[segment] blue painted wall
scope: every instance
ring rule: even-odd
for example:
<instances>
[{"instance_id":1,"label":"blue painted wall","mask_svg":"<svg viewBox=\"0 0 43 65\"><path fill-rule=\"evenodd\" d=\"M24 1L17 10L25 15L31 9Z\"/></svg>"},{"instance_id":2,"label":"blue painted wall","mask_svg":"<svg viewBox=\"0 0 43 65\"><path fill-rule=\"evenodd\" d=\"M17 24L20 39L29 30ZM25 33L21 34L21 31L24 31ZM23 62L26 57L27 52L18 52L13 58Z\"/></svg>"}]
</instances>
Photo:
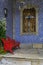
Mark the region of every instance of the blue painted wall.
<instances>
[{"instance_id":1,"label":"blue painted wall","mask_svg":"<svg viewBox=\"0 0 43 65\"><path fill-rule=\"evenodd\" d=\"M28 4L30 4L28 3L36 5L39 9L38 12L38 35L31 35L33 34L29 35L21 35L20 30L20 14L19 5L20 5L18 1L17 0L16 4L15 17L15 38L16 40L21 42L22 43L43 43L43 0L38 1L40 0L32 0L28 1L30 0L25 0L27 5Z\"/></svg>"},{"instance_id":2,"label":"blue painted wall","mask_svg":"<svg viewBox=\"0 0 43 65\"><path fill-rule=\"evenodd\" d=\"M15 22L14 20L15 24L15 38L16 40L21 42L22 43L43 43L43 0L38 1L40 0L32 0L28 1L30 0L25 0L27 5L28 4L30 3L31 4L37 5L39 9L38 14L38 35L21 35L20 30L20 12L19 8L18 8L20 4L17 2L16 2L15 15ZM13 25L12 26L13 22L12 11L12 0L0 0L0 19L3 18L4 18L3 8L5 7L8 8L8 17L6 19L6 24L7 22L6 29L6 35L10 36L12 39L13 33L12 31Z\"/></svg>"},{"instance_id":3,"label":"blue painted wall","mask_svg":"<svg viewBox=\"0 0 43 65\"><path fill-rule=\"evenodd\" d=\"M7 8L8 10L8 15L6 19L6 35L10 36L12 38L13 35L11 34L13 33L12 30L12 21L13 23L12 18L12 0L0 0L0 19L3 19L4 17L4 10L2 9Z\"/></svg>"}]
</instances>

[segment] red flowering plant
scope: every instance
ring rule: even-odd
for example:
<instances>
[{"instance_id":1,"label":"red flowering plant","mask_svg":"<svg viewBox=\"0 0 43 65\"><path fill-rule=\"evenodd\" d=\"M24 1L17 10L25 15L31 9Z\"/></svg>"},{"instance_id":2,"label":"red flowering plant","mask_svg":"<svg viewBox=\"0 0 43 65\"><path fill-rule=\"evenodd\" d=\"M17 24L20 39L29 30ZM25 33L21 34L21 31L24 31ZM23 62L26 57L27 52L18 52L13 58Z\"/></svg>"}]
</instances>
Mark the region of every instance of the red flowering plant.
<instances>
[{"instance_id":1,"label":"red flowering plant","mask_svg":"<svg viewBox=\"0 0 43 65\"><path fill-rule=\"evenodd\" d=\"M6 19L5 18L1 20L0 21L0 50L4 47L3 46L2 43L1 38L6 38ZM0 52L1 52L2 51L0 51Z\"/></svg>"}]
</instances>

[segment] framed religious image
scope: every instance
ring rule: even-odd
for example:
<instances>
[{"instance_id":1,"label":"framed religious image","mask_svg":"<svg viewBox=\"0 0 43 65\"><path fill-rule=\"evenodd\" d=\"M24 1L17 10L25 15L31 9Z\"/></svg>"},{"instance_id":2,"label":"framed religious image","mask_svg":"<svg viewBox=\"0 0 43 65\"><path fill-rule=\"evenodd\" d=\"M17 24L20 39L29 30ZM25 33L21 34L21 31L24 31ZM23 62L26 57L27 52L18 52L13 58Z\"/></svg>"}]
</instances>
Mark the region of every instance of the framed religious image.
<instances>
[{"instance_id":1,"label":"framed religious image","mask_svg":"<svg viewBox=\"0 0 43 65\"><path fill-rule=\"evenodd\" d=\"M22 19L21 23L22 21L21 25L22 29L21 27L21 32L24 34L33 34L37 32L37 27L36 23L37 25L36 13L37 13L35 8L33 7L31 8L24 8L22 11Z\"/></svg>"}]
</instances>

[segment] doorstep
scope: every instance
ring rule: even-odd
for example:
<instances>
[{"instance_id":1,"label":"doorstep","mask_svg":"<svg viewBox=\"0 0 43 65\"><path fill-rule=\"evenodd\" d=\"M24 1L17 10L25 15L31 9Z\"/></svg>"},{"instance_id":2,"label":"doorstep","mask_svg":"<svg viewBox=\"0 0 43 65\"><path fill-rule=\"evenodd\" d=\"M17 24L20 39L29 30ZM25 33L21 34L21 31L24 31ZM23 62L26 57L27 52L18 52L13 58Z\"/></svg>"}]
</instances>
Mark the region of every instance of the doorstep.
<instances>
[{"instance_id":1,"label":"doorstep","mask_svg":"<svg viewBox=\"0 0 43 65\"><path fill-rule=\"evenodd\" d=\"M31 47L30 49L28 44L23 44L19 47L21 48L19 49L14 50L14 54L8 53L4 55L1 55L0 53L0 57L9 57L20 58L33 59L43 59L43 49L40 48L36 49ZM30 44L30 46L31 46L31 45Z\"/></svg>"}]
</instances>

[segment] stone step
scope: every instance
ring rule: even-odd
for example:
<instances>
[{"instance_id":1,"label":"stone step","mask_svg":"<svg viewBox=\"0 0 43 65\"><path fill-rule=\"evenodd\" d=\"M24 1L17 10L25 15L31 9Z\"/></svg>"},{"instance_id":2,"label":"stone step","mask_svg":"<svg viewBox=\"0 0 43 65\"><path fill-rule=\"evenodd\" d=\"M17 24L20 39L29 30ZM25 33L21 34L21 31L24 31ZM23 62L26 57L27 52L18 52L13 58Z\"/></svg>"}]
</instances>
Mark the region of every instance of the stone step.
<instances>
[{"instance_id":1,"label":"stone step","mask_svg":"<svg viewBox=\"0 0 43 65\"><path fill-rule=\"evenodd\" d=\"M43 60L37 60L39 59L35 60L32 59L28 60L30 59L25 59L13 58L2 58L0 62L0 65L43 65Z\"/></svg>"}]
</instances>

